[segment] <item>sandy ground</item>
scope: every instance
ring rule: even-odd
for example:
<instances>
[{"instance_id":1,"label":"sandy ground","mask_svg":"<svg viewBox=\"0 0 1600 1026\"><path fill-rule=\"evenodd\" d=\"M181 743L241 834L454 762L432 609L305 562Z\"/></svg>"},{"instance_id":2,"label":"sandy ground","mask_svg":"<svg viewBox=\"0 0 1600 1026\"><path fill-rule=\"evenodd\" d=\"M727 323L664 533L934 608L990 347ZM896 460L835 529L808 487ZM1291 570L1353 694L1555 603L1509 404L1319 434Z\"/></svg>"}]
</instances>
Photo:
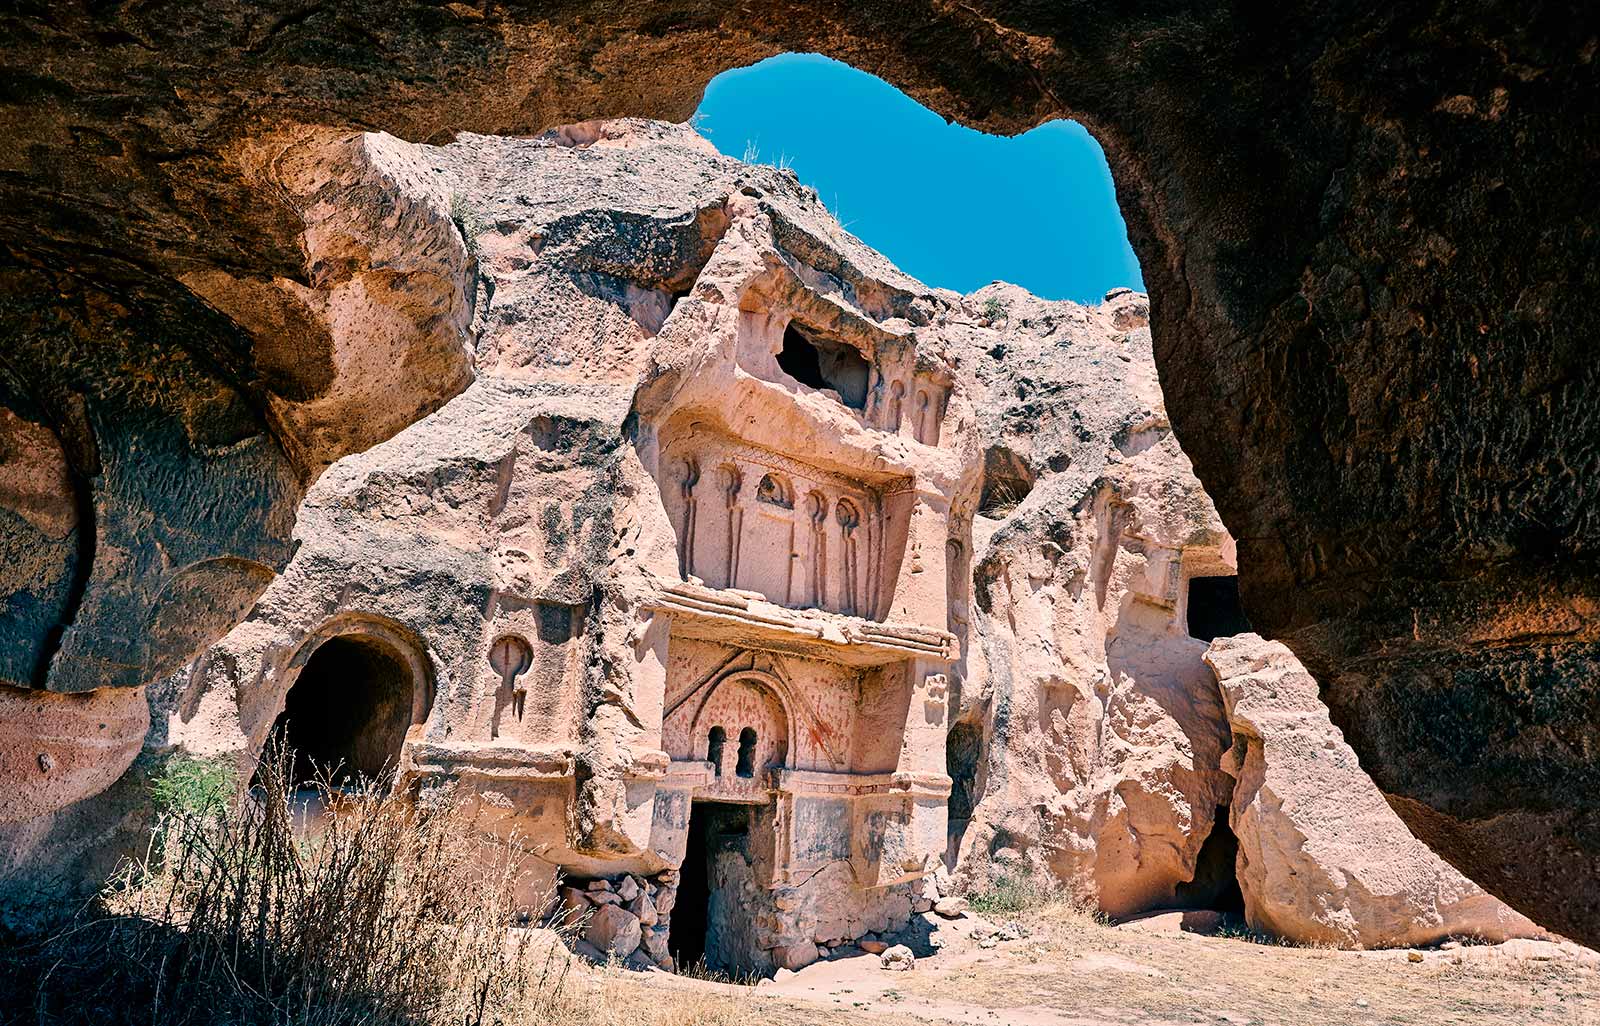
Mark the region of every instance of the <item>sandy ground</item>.
<instances>
[{"instance_id":1,"label":"sandy ground","mask_svg":"<svg viewBox=\"0 0 1600 1026\"><path fill-rule=\"evenodd\" d=\"M649 973L612 984L659 992L661 1012L683 997L733 999L737 1016L723 1003L694 1002L694 1009L721 1008L708 1018L686 1007L683 1022L748 1022L771 1026L860 1023L887 1026L916 1023L1021 1026L1166 1026L1170 1024L1222 1023L1240 1026L1318 1026L1322 1024L1549 1024L1600 1026L1600 955L1570 944L1516 940L1505 945L1363 952L1285 947L1243 939L1183 932L1177 913L1113 928L1067 910L1043 910L1023 922L1029 936L983 948L971 937L974 921L930 922L919 938L923 954L909 972L886 972L873 954L834 958L753 988Z\"/></svg>"}]
</instances>

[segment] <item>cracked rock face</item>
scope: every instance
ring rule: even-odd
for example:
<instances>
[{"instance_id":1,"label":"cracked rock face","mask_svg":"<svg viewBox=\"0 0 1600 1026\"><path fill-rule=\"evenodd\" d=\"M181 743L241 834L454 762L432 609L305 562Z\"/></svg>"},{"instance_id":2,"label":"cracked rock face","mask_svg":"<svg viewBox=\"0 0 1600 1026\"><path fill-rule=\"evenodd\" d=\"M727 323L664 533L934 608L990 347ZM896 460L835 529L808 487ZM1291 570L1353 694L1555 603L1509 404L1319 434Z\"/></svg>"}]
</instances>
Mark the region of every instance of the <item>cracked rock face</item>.
<instances>
[{"instance_id":1,"label":"cracked rock face","mask_svg":"<svg viewBox=\"0 0 1600 1026\"><path fill-rule=\"evenodd\" d=\"M1302 943L1355 947L1424 946L1455 937L1477 937L1490 942L1543 935L1535 925L1480 889L1415 839L1375 788L1318 698L1316 683L1284 645L1246 634L1215 640L1203 657L1219 681L1233 739L1223 765L1236 782L1231 806L1232 828L1239 841L1238 877L1250 926Z\"/></svg>"},{"instance_id":2,"label":"cracked rock face","mask_svg":"<svg viewBox=\"0 0 1600 1026\"><path fill-rule=\"evenodd\" d=\"M985 482L975 518L972 620L959 730L983 739L986 753L980 765L963 764L959 734L949 762L959 796L969 787L977 799L964 830L952 824L960 872L979 889L1002 874L1041 874L1065 884L1078 899L1119 917L1159 907L1205 906L1215 895L1207 880L1195 885L1200 852L1231 785L1219 766L1228 737L1220 701L1199 659L1206 646L1183 629L1190 577L1233 574L1233 545L1172 435L1150 359L1146 300L1124 290L1098 307L1041 301L1014 287L995 284L977 295L1003 313L971 350L985 458Z\"/></svg>"},{"instance_id":3,"label":"cracked rock face","mask_svg":"<svg viewBox=\"0 0 1600 1026\"><path fill-rule=\"evenodd\" d=\"M1239 545L1245 606L1257 628L1288 643L1318 680L1335 719L1400 816L1453 863L1555 930L1600 940L1600 892L1570 882L1600 879L1600 771L1596 767L1600 584L1591 485L1597 451L1594 284L1596 134L1575 121L1599 93L1593 11L1479 2L1420 12L1394 5L1280 5L1246 19L1207 4L1185 11L976 3L904 10L847 4L746 6L703 0L663 14L651 6L569 4L556 11L407 3L318 5L291 16L245 3L106 9L71 3L7 11L3 121L9 145L0 193L3 450L0 680L21 692L138 688L161 678L236 623L288 559L294 510L311 478L338 455L370 446L467 387L472 347L454 335L476 315L465 247L447 231L450 199L386 170L381 154L350 151L355 132L378 129L410 142L444 142L456 131L535 134L554 124L620 114L685 117L714 73L784 50L822 51L882 76L951 118L1011 132L1064 113L1081 117L1104 145L1150 292L1153 345L1175 431ZM388 199L346 219L326 215L373 187ZM386 253L381 241L402 224L416 252ZM352 348L350 324L382 326Z\"/></svg>"}]
</instances>

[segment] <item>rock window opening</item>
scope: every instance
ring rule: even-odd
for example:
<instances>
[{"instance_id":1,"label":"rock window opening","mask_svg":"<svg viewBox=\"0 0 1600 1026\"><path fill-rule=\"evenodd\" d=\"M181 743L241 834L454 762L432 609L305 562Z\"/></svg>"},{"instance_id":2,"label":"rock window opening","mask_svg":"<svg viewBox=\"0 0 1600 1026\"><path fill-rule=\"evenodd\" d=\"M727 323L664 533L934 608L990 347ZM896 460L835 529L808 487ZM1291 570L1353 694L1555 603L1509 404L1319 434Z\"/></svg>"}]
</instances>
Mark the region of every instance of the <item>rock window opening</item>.
<instances>
[{"instance_id":1,"label":"rock window opening","mask_svg":"<svg viewBox=\"0 0 1600 1026\"><path fill-rule=\"evenodd\" d=\"M741 730L739 737L739 744L736 768L736 776L743 778L752 778L754 774L754 759L757 740L757 733L753 728L747 727Z\"/></svg>"},{"instance_id":2,"label":"rock window opening","mask_svg":"<svg viewBox=\"0 0 1600 1026\"><path fill-rule=\"evenodd\" d=\"M753 936L753 904L742 900L744 891L755 891L754 876L749 857L750 806L694 800L691 807L685 858L681 866L679 887L671 921L668 945L680 973L698 966L731 974L744 969L756 947Z\"/></svg>"},{"instance_id":3,"label":"rock window opening","mask_svg":"<svg viewBox=\"0 0 1600 1026\"><path fill-rule=\"evenodd\" d=\"M707 760L712 763L714 775L720 777L722 773L722 762L726 739L726 730L721 726L715 726L710 729L708 739Z\"/></svg>"},{"instance_id":4,"label":"rock window opening","mask_svg":"<svg viewBox=\"0 0 1600 1026\"><path fill-rule=\"evenodd\" d=\"M1178 884L1173 895L1179 908L1212 910L1233 916L1243 916L1245 907L1242 892L1237 876L1238 841L1229 824L1230 806L1216 806L1213 825L1197 856L1195 874L1190 882Z\"/></svg>"},{"instance_id":5,"label":"rock window opening","mask_svg":"<svg viewBox=\"0 0 1600 1026\"><path fill-rule=\"evenodd\" d=\"M870 364L855 348L845 343L809 337L792 321L784 331L782 346L777 358L778 367L797 381L812 388L834 390L845 405L857 410L865 410L870 373Z\"/></svg>"},{"instance_id":6,"label":"rock window opening","mask_svg":"<svg viewBox=\"0 0 1600 1026\"><path fill-rule=\"evenodd\" d=\"M1249 632L1251 627L1241 608L1237 576L1192 577L1188 583L1187 610L1187 629L1191 637L1208 642L1218 638Z\"/></svg>"},{"instance_id":7,"label":"rock window opening","mask_svg":"<svg viewBox=\"0 0 1600 1026\"><path fill-rule=\"evenodd\" d=\"M294 752L293 781L297 787L312 784L325 772L338 786L383 781L394 773L412 716L414 680L407 662L382 641L358 635L343 635L324 641L312 654L286 696L284 711L273 726L273 735Z\"/></svg>"},{"instance_id":8,"label":"rock window opening","mask_svg":"<svg viewBox=\"0 0 1600 1026\"><path fill-rule=\"evenodd\" d=\"M980 515L993 519L1004 519L1028 497L1035 483L1035 475L1024 460L1004 446L996 446L987 451L984 459L983 480L978 509Z\"/></svg>"},{"instance_id":9,"label":"rock window opening","mask_svg":"<svg viewBox=\"0 0 1600 1026\"><path fill-rule=\"evenodd\" d=\"M948 803L946 862L953 865L962 838L970 821L978 798L976 776L981 759L982 737L981 729L977 723L963 720L952 726L947 735L946 744L946 770L952 781L952 788Z\"/></svg>"},{"instance_id":10,"label":"rock window opening","mask_svg":"<svg viewBox=\"0 0 1600 1026\"><path fill-rule=\"evenodd\" d=\"M758 485L756 500L766 503L791 510L794 506L793 492L791 487L783 479L768 473L762 477Z\"/></svg>"}]
</instances>

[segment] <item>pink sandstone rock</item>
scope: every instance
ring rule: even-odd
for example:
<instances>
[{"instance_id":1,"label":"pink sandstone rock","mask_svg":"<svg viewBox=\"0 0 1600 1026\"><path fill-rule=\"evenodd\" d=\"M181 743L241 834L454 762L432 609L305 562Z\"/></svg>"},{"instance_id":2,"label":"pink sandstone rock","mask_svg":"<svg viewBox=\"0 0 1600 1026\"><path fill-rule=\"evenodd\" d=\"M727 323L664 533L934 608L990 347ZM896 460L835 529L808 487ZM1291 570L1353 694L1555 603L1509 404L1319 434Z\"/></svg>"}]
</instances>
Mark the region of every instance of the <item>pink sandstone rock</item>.
<instances>
[{"instance_id":1,"label":"pink sandstone rock","mask_svg":"<svg viewBox=\"0 0 1600 1026\"><path fill-rule=\"evenodd\" d=\"M459 330L476 378L438 412L328 469L299 510L296 556L240 626L156 690L157 747L232 759L245 771L286 712L351 720L350 755L408 782L458 781L487 832L531 849L530 903L558 873L601 880L581 899L618 932L635 877L654 881L655 937L677 911L680 866L711 882L706 949L738 971L767 971L813 948L896 931L952 894L1020 875L1121 916L1163 906L1203 907L1227 882L1201 857L1235 785L1220 766L1231 735L1194 626L1196 584L1235 574L1234 547L1171 432L1153 367L1146 297L1118 290L1096 306L1044 301L1000 282L967 297L922 286L845 232L793 176L720 158L684 128L629 121L579 126L532 140L464 136L442 148L366 136L326 150L352 162L349 195L367 198L380 168L403 195L394 215L439 245L395 251L416 273L375 327L391 342L416 327L443 353ZM314 302L341 338L360 330L359 279ZM211 292L272 317L281 298L216 281ZM337 680L362 680L375 692L328 709L311 697ZM330 216L316 244L384 240L368 210L342 241ZM463 256L471 255L471 316L463 321Z\"/></svg>"},{"instance_id":2,"label":"pink sandstone rock","mask_svg":"<svg viewBox=\"0 0 1600 1026\"><path fill-rule=\"evenodd\" d=\"M1214 640L1204 656L1222 690L1234 739L1223 766L1236 780L1231 823L1239 841L1238 876L1250 925L1296 942L1367 948L1429 945L1453 936L1498 940L1546 937L1543 930L1469 881L1413 837L1366 774L1320 700L1316 683L1284 645L1247 634Z\"/></svg>"},{"instance_id":3,"label":"pink sandstone rock","mask_svg":"<svg viewBox=\"0 0 1600 1026\"><path fill-rule=\"evenodd\" d=\"M982 759L951 758L971 776L956 781L951 817L957 874L969 890L982 890L999 877L1026 876L1117 916L1186 903L1205 903L1217 881L1194 885L1200 851L1232 786L1218 765L1229 740L1222 705L1201 658L1206 643L1190 636L1186 623L1191 579L1235 574L1233 544L1170 431L1152 364L1145 297L1118 291L1098 308L1041 300L999 283L971 297L973 305L1001 304L1010 316L998 342L976 352L968 370L995 400L980 405L980 433L987 446L985 480L973 526L973 604L954 750L978 748Z\"/></svg>"},{"instance_id":4,"label":"pink sandstone rock","mask_svg":"<svg viewBox=\"0 0 1600 1026\"><path fill-rule=\"evenodd\" d=\"M584 939L600 951L625 957L638 947L642 939L640 922L635 916L616 905L604 905L597 908L584 934Z\"/></svg>"},{"instance_id":5,"label":"pink sandstone rock","mask_svg":"<svg viewBox=\"0 0 1600 1026\"><path fill-rule=\"evenodd\" d=\"M128 768L140 751L149 723L149 709L144 688L106 689L63 695L0 686L0 778L8 782L0 791L0 823L18 823L44 816L106 789Z\"/></svg>"}]
</instances>

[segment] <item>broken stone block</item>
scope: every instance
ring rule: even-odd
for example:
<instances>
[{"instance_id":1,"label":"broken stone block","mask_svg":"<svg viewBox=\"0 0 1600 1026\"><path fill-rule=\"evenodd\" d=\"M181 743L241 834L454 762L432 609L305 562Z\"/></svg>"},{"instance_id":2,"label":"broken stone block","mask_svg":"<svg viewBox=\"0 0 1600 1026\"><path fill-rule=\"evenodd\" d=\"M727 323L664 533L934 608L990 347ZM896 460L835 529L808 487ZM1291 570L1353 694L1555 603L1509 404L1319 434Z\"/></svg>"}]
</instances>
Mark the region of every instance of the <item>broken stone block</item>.
<instances>
[{"instance_id":1,"label":"broken stone block","mask_svg":"<svg viewBox=\"0 0 1600 1026\"><path fill-rule=\"evenodd\" d=\"M818 960L821 954L816 944L809 941L801 941L779 946L772 949L773 962L783 969L797 970Z\"/></svg>"},{"instance_id":2,"label":"broken stone block","mask_svg":"<svg viewBox=\"0 0 1600 1026\"><path fill-rule=\"evenodd\" d=\"M655 925L659 919L658 911L648 895L642 892L638 892L633 899L625 905L626 910L634 915L644 927L650 927Z\"/></svg>"},{"instance_id":3,"label":"broken stone block","mask_svg":"<svg viewBox=\"0 0 1600 1026\"><path fill-rule=\"evenodd\" d=\"M663 918L670 916L675 906L677 891L676 887L663 885L657 889L656 893L652 896L654 906L659 916Z\"/></svg>"},{"instance_id":4,"label":"broken stone block","mask_svg":"<svg viewBox=\"0 0 1600 1026\"><path fill-rule=\"evenodd\" d=\"M624 903L632 902L640 892L640 888L636 880L631 876L624 876L615 886L616 892Z\"/></svg>"},{"instance_id":5,"label":"broken stone block","mask_svg":"<svg viewBox=\"0 0 1600 1026\"><path fill-rule=\"evenodd\" d=\"M1230 823L1239 843L1238 877L1249 925L1298 942L1369 948L1434 944L1453 935L1471 935L1493 941L1545 935L1538 927L1471 882L1412 835L1360 764L1321 700L1318 684L1285 645L1249 633L1214 639L1203 658L1215 673L1234 740L1221 765L1235 780Z\"/></svg>"},{"instance_id":6,"label":"broken stone block","mask_svg":"<svg viewBox=\"0 0 1600 1026\"><path fill-rule=\"evenodd\" d=\"M559 892L560 906L555 918L556 924L569 926L578 923L592 906L584 891L564 886Z\"/></svg>"},{"instance_id":7,"label":"broken stone block","mask_svg":"<svg viewBox=\"0 0 1600 1026\"><path fill-rule=\"evenodd\" d=\"M855 943L861 950L869 954L880 955L887 951L889 946L886 942L879 940L862 938Z\"/></svg>"},{"instance_id":8,"label":"broken stone block","mask_svg":"<svg viewBox=\"0 0 1600 1026\"><path fill-rule=\"evenodd\" d=\"M967 899L958 897L946 897L933 904L933 911L941 917L948 919L960 918L966 914L968 906Z\"/></svg>"},{"instance_id":9,"label":"broken stone block","mask_svg":"<svg viewBox=\"0 0 1600 1026\"><path fill-rule=\"evenodd\" d=\"M904 945L896 945L886 950L881 956L880 960L881 968L892 971L906 971L912 969L915 963L915 957L910 948Z\"/></svg>"},{"instance_id":10,"label":"broken stone block","mask_svg":"<svg viewBox=\"0 0 1600 1026\"><path fill-rule=\"evenodd\" d=\"M572 942L572 952L592 962L602 963L607 960L606 954L589 942L581 938Z\"/></svg>"},{"instance_id":11,"label":"broken stone block","mask_svg":"<svg viewBox=\"0 0 1600 1026\"><path fill-rule=\"evenodd\" d=\"M585 932L584 939L602 951L624 957L638 947L642 938L642 930L638 918L621 907L614 905L604 905L598 909Z\"/></svg>"},{"instance_id":12,"label":"broken stone block","mask_svg":"<svg viewBox=\"0 0 1600 1026\"><path fill-rule=\"evenodd\" d=\"M640 948L659 965L671 959L668 943L668 930L662 926L643 931Z\"/></svg>"},{"instance_id":13,"label":"broken stone block","mask_svg":"<svg viewBox=\"0 0 1600 1026\"><path fill-rule=\"evenodd\" d=\"M586 889L591 892L609 892L615 889L609 880L602 878L596 878L589 882Z\"/></svg>"}]
</instances>

